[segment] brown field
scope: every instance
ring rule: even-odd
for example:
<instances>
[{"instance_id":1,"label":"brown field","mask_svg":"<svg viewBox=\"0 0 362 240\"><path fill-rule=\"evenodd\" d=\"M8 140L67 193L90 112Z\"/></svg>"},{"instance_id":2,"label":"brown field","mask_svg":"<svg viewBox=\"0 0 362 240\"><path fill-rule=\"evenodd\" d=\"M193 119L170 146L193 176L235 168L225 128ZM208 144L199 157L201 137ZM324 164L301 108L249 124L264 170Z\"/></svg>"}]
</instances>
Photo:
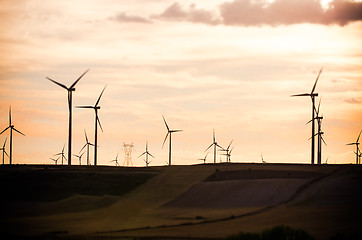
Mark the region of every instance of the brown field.
<instances>
[{"instance_id":1,"label":"brown field","mask_svg":"<svg viewBox=\"0 0 362 240\"><path fill-rule=\"evenodd\" d=\"M362 216L362 167L355 165L322 165L282 164L209 164L205 165L139 168L62 166L22 165L0 167L1 211L0 229L2 236L43 238L102 239L109 237L113 239L130 239L137 237L152 239L223 239L229 235L243 231L251 231L256 232L282 224L305 230L317 239L327 239L337 233L352 234L361 232Z\"/></svg>"}]
</instances>

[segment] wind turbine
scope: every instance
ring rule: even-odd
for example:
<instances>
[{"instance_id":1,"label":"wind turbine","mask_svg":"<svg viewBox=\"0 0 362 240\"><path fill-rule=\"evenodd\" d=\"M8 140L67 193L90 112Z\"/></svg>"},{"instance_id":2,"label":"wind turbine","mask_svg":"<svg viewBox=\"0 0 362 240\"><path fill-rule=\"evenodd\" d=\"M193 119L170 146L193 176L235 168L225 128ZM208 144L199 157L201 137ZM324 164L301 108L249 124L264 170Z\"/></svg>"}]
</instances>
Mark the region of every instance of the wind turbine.
<instances>
[{"instance_id":1,"label":"wind turbine","mask_svg":"<svg viewBox=\"0 0 362 240\"><path fill-rule=\"evenodd\" d=\"M67 162L67 159L64 154L64 150L65 146L64 144L62 151L61 152L54 155L55 156L60 156L62 160L62 166L63 164L63 160L65 159Z\"/></svg>"},{"instance_id":2,"label":"wind turbine","mask_svg":"<svg viewBox=\"0 0 362 240\"><path fill-rule=\"evenodd\" d=\"M5 155L4 157L5 153L9 158L9 156L6 151L5 147L7 139L7 137L5 140L2 148L0 148L0 151L1 149L3 153L2 154L2 160L3 158L2 162L3 166L5 163L4 159Z\"/></svg>"},{"instance_id":3,"label":"wind turbine","mask_svg":"<svg viewBox=\"0 0 362 240\"><path fill-rule=\"evenodd\" d=\"M49 80L68 91L68 100L69 118L69 124L68 131L69 129L68 136L68 165L71 165L72 147L72 92L75 91L75 86L78 82L89 70L90 69L88 69L69 87L67 87L64 85L48 77L45 77Z\"/></svg>"},{"instance_id":4,"label":"wind turbine","mask_svg":"<svg viewBox=\"0 0 362 240\"><path fill-rule=\"evenodd\" d=\"M226 156L226 162L230 162L230 158L231 156L229 150L230 152L230 147L233 141L233 139L225 150L224 148L223 150L223 148L219 151L225 151L226 153L227 154L222 154Z\"/></svg>"},{"instance_id":5,"label":"wind turbine","mask_svg":"<svg viewBox=\"0 0 362 240\"><path fill-rule=\"evenodd\" d=\"M314 164L315 154L315 137L314 139L315 133L315 114L314 116L315 110L315 97L318 97L318 93L314 93L318 80L323 69L323 67L322 67L319 72L311 92L309 93L305 93L301 94L291 95L291 97L306 96L310 96L312 101L312 131L311 140L312 138L311 145L311 164Z\"/></svg>"},{"instance_id":6,"label":"wind turbine","mask_svg":"<svg viewBox=\"0 0 362 240\"><path fill-rule=\"evenodd\" d=\"M206 162L206 159L209 153L208 151L204 158L198 159L199 160L203 161L205 165Z\"/></svg>"},{"instance_id":7,"label":"wind turbine","mask_svg":"<svg viewBox=\"0 0 362 240\"><path fill-rule=\"evenodd\" d=\"M317 155L317 164L321 164L322 162L322 140L324 144L327 145L323 137L324 132L322 130L322 124L323 116L319 116L320 110L321 98L320 100L317 109L314 109L316 114L315 120L317 120L318 130L318 132L313 136L318 136L318 140ZM311 119L307 124L313 121Z\"/></svg>"},{"instance_id":8,"label":"wind turbine","mask_svg":"<svg viewBox=\"0 0 362 240\"><path fill-rule=\"evenodd\" d=\"M213 142L205 151L205 152L210 148L213 146L214 146L214 163L216 163L216 147L218 147L222 149L224 149L219 145L217 144L215 136L215 131L213 128Z\"/></svg>"},{"instance_id":9,"label":"wind turbine","mask_svg":"<svg viewBox=\"0 0 362 240\"><path fill-rule=\"evenodd\" d=\"M168 132L167 133L162 146L163 147L166 141L168 136L169 136L169 163L168 163L170 167L171 163L171 137L172 133L179 132L183 130L170 130L169 126L168 126L166 121L164 117L165 116L162 116Z\"/></svg>"},{"instance_id":10,"label":"wind turbine","mask_svg":"<svg viewBox=\"0 0 362 240\"><path fill-rule=\"evenodd\" d=\"M74 156L78 158L79 162L79 165L81 165L81 159L84 153L84 152L80 155L78 155L74 154Z\"/></svg>"},{"instance_id":11,"label":"wind turbine","mask_svg":"<svg viewBox=\"0 0 362 240\"><path fill-rule=\"evenodd\" d=\"M261 159L263 164L267 163L264 159L262 153L261 155Z\"/></svg>"},{"instance_id":12,"label":"wind turbine","mask_svg":"<svg viewBox=\"0 0 362 240\"><path fill-rule=\"evenodd\" d=\"M95 145L90 143L88 140L88 138L85 130L84 129L86 143L85 144L81 149L79 152L79 153L86 147L87 147L86 152L87 150L87 165L89 165L89 146L95 146Z\"/></svg>"},{"instance_id":13,"label":"wind turbine","mask_svg":"<svg viewBox=\"0 0 362 240\"><path fill-rule=\"evenodd\" d=\"M57 165L57 163L60 157L56 158L58 159L50 158L53 162L54 160L55 165Z\"/></svg>"},{"instance_id":14,"label":"wind turbine","mask_svg":"<svg viewBox=\"0 0 362 240\"><path fill-rule=\"evenodd\" d=\"M148 156L150 156L154 158L154 156L148 152L148 142L146 142L146 145L145 152L142 153L138 158L144 155L145 155L145 157L144 162L146 163L146 167L148 167L149 163L150 163L152 162L148 160Z\"/></svg>"},{"instance_id":15,"label":"wind turbine","mask_svg":"<svg viewBox=\"0 0 362 240\"><path fill-rule=\"evenodd\" d=\"M120 153L117 153L117 155L115 159L109 162L115 162L115 165L118 166L119 166L118 159L118 154Z\"/></svg>"},{"instance_id":16,"label":"wind turbine","mask_svg":"<svg viewBox=\"0 0 362 240\"><path fill-rule=\"evenodd\" d=\"M11 166L12 162L12 134L13 130L24 136L25 136L25 135L16 129L15 128L13 124L12 126L11 119L11 108L10 106L9 113L9 126L3 130L0 134L0 135L6 131L6 130L10 129L10 152L9 163Z\"/></svg>"},{"instance_id":17,"label":"wind turbine","mask_svg":"<svg viewBox=\"0 0 362 240\"><path fill-rule=\"evenodd\" d=\"M97 129L98 123L103 133L103 131L98 115L98 111L101 107L98 105L102 96L103 93L107 85L106 85L103 89L101 93L94 106L77 106L77 108L85 108L94 109L95 113L95 140L94 147L95 145L94 154L94 166L98 165L97 164L97 146L98 148L97 141Z\"/></svg>"},{"instance_id":18,"label":"wind turbine","mask_svg":"<svg viewBox=\"0 0 362 240\"><path fill-rule=\"evenodd\" d=\"M347 145L356 145L356 153L355 151L356 157L356 164L359 164L359 154L360 156L359 152L360 154L359 143L360 145L359 141L362 131L362 130L361 130L356 141L357 142L354 142L346 144Z\"/></svg>"}]
</instances>

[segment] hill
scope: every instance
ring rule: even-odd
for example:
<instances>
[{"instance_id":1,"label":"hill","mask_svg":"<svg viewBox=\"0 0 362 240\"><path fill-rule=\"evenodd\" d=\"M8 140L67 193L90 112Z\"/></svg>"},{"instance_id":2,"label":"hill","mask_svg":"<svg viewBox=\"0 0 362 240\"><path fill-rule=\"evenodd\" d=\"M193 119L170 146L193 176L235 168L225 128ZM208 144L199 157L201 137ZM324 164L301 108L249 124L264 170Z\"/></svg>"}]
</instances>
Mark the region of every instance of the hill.
<instances>
[{"instance_id":1,"label":"hill","mask_svg":"<svg viewBox=\"0 0 362 240\"><path fill-rule=\"evenodd\" d=\"M362 167L353 165L321 165L317 166L298 164L208 164L202 165L141 168L103 167L88 167L66 166L54 168L54 166L13 166L0 168L1 191L7 193L2 201L2 212L6 213L0 222L2 234L22 236L50 237L48 236L102 239L108 237L123 239L130 237L146 237L155 239L169 237L181 239L194 238L222 239L229 235L242 231L258 231L282 224L304 229L318 239L326 239L339 232L351 234L359 231L362 194ZM24 185L19 183L29 181Z\"/></svg>"}]
</instances>

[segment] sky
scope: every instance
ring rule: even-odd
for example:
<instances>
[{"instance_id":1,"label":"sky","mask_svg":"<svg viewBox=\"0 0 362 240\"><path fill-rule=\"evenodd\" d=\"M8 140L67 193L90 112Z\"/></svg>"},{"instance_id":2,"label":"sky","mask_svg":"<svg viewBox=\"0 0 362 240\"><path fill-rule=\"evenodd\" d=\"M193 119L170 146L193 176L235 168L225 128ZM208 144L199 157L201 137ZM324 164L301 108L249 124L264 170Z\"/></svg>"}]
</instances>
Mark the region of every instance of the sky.
<instances>
[{"instance_id":1,"label":"sky","mask_svg":"<svg viewBox=\"0 0 362 240\"><path fill-rule=\"evenodd\" d=\"M17 164L52 164L51 157L62 150L64 144L67 153L68 123L67 92L45 78L49 77L69 87L85 70L90 70L77 84L73 95L73 153L77 154L85 143L84 134L86 129L90 142L94 142L94 112L89 109L79 109L74 106L94 104L103 88L107 85L100 103L99 117L104 131L98 133L98 162L102 165L114 165L112 161L119 152L118 162L122 165L124 161L123 143L134 143L132 158L134 166L144 166L143 158L137 158L145 149L146 141L153 158L151 165L165 165L168 160L168 143L161 147L167 133L162 114L171 128L184 130L172 135L172 164L198 164L206 154L205 150L212 142L213 128L218 144L226 148L233 139L231 162L261 162L261 153L265 161L272 163L310 163L310 146L311 126L306 124L311 118L311 101L309 97L290 98L291 94L310 93L320 68L324 67L315 90L321 100L320 111L324 118L322 127L327 146L323 146L323 163L355 163L354 147L345 144L356 140L362 127L362 1L332 0L211 0L196 1L152 0L148 1L98 0L77 1L1 0L0 5L0 127L0 132L8 126L9 110L11 105L13 125L27 136L13 135L13 162ZM8 131L0 135L0 145L10 136ZM213 151L209 152L206 162L213 163ZM217 161L225 161L225 157L218 152ZM78 164L75 156L71 162Z\"/></svg>"}]
</instances>

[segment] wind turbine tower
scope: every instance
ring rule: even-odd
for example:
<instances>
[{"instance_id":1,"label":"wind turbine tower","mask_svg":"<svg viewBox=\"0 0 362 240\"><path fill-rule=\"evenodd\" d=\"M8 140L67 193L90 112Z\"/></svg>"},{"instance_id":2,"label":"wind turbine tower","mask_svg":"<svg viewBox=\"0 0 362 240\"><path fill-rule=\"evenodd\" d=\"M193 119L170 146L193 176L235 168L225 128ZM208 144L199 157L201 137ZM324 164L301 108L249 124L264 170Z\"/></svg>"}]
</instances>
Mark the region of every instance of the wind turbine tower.
<instances>
[{"instance_id":1,"label":"wind turbine tower","mask_svg":"<svg viewBox=\"0 0 362 240\"><path fill-rule=\"evenodd\" d=\"M215 131L213 128L213 142L205 151L205 152L210 148L213 146L214 146L214 163L216 163L216 156L217 158L216 153L216 148L218 147L222 149L224 149L216 142Z\"/></svg>"},{"instance_id":2,"label":"wind turbine tower","mask_svg":"<svg viewBox=\"0 0 362 240\"><path fill-rule=\"evenodd\" d=\"M349 143L346 145L356 145L356 152L354 152L356 155L356 164L359 164L360 153L359 144L360 144L359 141L362 131L362 130L361 130L356 141L356 142Z\"/></svg>"},{"instance_id":3,"label":"wind turbine tower","mask_svg":"<svg viewBox=\"0 0 362 240\"><path fill-rule=\"evenodd\" d=\"M148 147L148 142L146 142L146 145L145 152L142 153L138 158L144 155L145 155L145 157L144 162L146 163L146 167L148 167L148 166L151 161L149 161L148 156L150 156L154 158L154 157L150 152L149 154Z\"/></svg>"},{"instance_id":4,"label":"wind turbine tower","mask_svg":"<svg viewBox=\"0 0 362 240\"><path fill-rule=\"evenodd\" d=\"M132 151L134 147L133 142L132 144L128 144L124 143L123 146L125 153L125 159L123 165L124 167L126 164L127 168L129 165L133 166L132 159Z\"/></svg>"},{"instance_id":5,"label":"wind turbine tower","mask_svg":"<svg viewBox=\"0 0 362 240\"><path fill-rule=\"evenodd\" d=\"M4 142L2 149L1 147L0 149L2 152L2 163L4 166L5 162L5 153L9 158L9 155L7 153L5 148L7 139L7 137Z\"/></svg>"},{"instance_id":6,"label":"wind turbine tower","mask_svg":"<svg viewBox=\"0 0 362 240\"><path fill-rule=\"evenodd\" d=\"M69 88L62 84L54 80L47 77L46 78L59 86L67 90L68 94L68 103L69 115L69 119L68 146L68 165L71 165L72 149L72 92L76 91L75 86L78 82L89 70L88 68L72 85Z\"/></svg>"},{"instance_id":7,"label":"wind turbine tower","mask_svg":"<svg viewBox=\"0 0 362 240\"><path fill-rule=\"evenodd\" d=\"M105 89L107 85L103 88L103 89L101 93L94 106L77 106L77 108L83 108L94 109L95 113L95 132L94 149L94 166L97 166L97 146L98 148L97 141L97 130L98 124L103 133L103 131L98 115L98 111L101 107L98 105Z\"/></svg>"},{"instance_id":8,"label":"wind turbine tower","mask_svg":"<svg viewBox=\"0 0 362 240\"><path fill-rule=\"evenodd\" d=\"M168 125L164 117L165 116L162 116L168 132L167 133L162 146L163 147L169 135L169 160L168 165L171 166L171 156L172 158L171 151L172 150L171 139L172 133L179 132L183 130L171 130Z\"/></svg>"},{"instance_id":9,"label":"wind turbine tower","mask_svg":"<svg viewBox=\"0 0 362 240\"><path fill-rule=\"evenodd\" d=\"M316 93L314 92L319 78L323 68L321 68L316 79L313 87L311 92L310 93L306 93L293 95L290 97L306 96L310 96L312 101L312 123L311 148L311 164L314 164L315 160L315 98L318 97L318 93Z\"/></svg>"}]
</instances>

